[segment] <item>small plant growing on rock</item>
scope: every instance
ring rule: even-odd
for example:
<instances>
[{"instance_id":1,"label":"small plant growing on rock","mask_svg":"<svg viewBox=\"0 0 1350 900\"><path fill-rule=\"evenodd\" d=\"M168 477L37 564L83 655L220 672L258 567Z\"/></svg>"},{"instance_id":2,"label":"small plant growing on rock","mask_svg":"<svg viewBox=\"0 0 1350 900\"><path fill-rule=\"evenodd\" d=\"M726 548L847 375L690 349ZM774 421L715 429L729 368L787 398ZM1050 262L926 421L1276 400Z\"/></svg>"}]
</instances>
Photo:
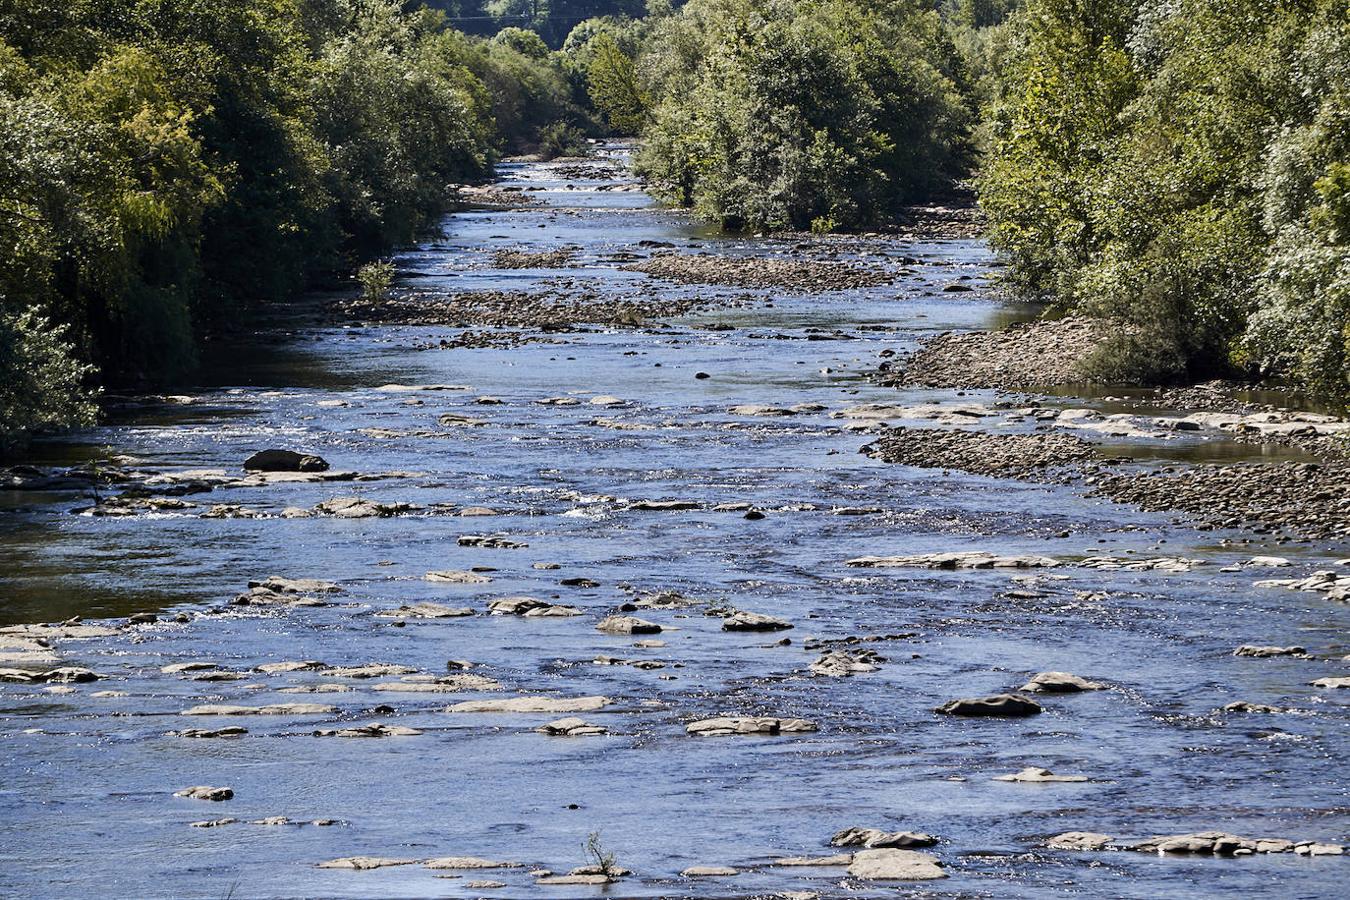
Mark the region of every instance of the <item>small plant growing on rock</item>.
<instances>
[{"instance_id":1,"label":"small plant growing on rock","mask_svg":"<svg viewBox=\"0 0 1350 900\"><path fill-rule=\"evenodd\" d=\"M589 833L583 848L586 859L601 874L609 878L616 878L619 870L615 854L604 847L601 840L601 835L599 831L594 831Z\"/></svg>"},{"instance_id":2,"label":"small plant growing on rock","mask_svg":"<svg viewBox=\"0 0 1350 900\"><path fill-rule=\"evenodd\" d=\"M393 283L395 268L391 262L382 260L365 264L357 270L356 279L361 286L363 300L369 303L380 303L387 299L388 293Z\"/></svg>"}]
</instances>

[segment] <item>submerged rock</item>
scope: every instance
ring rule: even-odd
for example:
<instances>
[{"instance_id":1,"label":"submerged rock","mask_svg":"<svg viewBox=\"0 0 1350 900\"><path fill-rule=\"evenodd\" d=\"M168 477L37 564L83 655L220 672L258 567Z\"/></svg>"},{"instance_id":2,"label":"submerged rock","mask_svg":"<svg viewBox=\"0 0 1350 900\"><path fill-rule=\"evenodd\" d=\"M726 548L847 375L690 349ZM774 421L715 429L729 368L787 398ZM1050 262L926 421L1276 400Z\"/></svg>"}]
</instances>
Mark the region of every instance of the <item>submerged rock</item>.
<instances>
[{"instance_id":1,"label":"submerged rock","mask_svg":"<svg viewBox=\"0 0 1350 900\"><path fill-rule=\"evenodd\" d=\"M1013 694L1000 694L981 698L964 698L950 701L936 708L936 712L945 714L962 716L1017 717L1034 715L1043 712L1041 705L1032 699Z\"/></svg>"},{"instance_id":2,"label":"submerged rock","mask_svg":"<svg viewBox=\"0 0 1350 900\"><path fill-rule=\"evenodd\" d=\"M853 854L848 853L825 856L808 857L802 856L777 858L771 864L775 866L798 867L826 867L847 866L852 862Z\"/></svg>"},{"instance_id":3,"label":"submerged rock","mask_svg":"<svg viewBox=\"0 0 1350 900\"><path fill-rule=\"evenodd\" d=\"M948 877L938 859L928 854L898 849L868 849L857 852L848 868L849 875L858 878L873 880L932 880Z\"/></svg>"}]
</instances>

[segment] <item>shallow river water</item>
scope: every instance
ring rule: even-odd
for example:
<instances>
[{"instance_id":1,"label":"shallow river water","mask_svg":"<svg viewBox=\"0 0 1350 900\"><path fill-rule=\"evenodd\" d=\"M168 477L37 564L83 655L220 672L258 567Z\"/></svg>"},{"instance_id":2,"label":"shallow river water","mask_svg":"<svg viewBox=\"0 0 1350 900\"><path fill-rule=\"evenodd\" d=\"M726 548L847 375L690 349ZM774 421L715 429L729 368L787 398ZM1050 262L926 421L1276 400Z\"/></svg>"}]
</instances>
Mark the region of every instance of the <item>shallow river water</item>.
<instances>
[{"instance_id":1,"label":"shallow river water","mask_svg":"<svg viewBox=\"0 0 1350 900\"><path fill-rule=\"evenodd\" d=\"M72 514L91 499L68 491L0 491L0 626L69 619L120 626L130 612L158 612L160 620L94 639L55 641L53 665L86 666L104 677L72 689L0 683L0 896L61 897L766 896L793 890L831 896L1090 897L1343 896L1350 858L1276 855L1218 859L1044 849L1046 837L1077 829L1127 840L1208 829L1338 843L1350 836L1344 767L1350 745L1346 700L1309 682L1346 673L1348 605L1254 581L1328 569L1350 549L1328 543L1262 547L1084 496L1082 490L887 465L857 453L869 437L832 413L863 402L993 401L991 393L887 389L866 380L884 349L903 353L940 329L989 327L1019 316L986 291L942 293L959 276L982 287L992 256L979 240L820 243L861 264L906 265L908 273L886 287L813 294L676 285L619 267L641 241L671 242L681 251L792 256L796 241L714 236L617 181L566 179L555 164L511 164L502 177L545 203L533 209L455 213L436 240L400 256L401 283L423 291L532 290L557 278L607 293L752 298L639 328L584 326L504 349L418 349L457 332L445 327L305 325L221 355L209 385L176 400L122 408L108 425L38 447L39 462L67 465L98 458L165 472L210 468L241 477L244 458L269 446L319 453L336 469L402 477L230 486L182 497L194 507L114 518ZM919 885L855 880L842 869L770 866L777 856L827 855L832 834L852 825L931 833L949 878ZM1177 556L1205 560L1190 571L856 569L848 559L956 550L1084 558ZM499 692L405 693L309 670L267 675L252 668L284 660L397 664L438 676L456 659L504 685ZM945 700L1004 692L1049 669L1103 681L1108 690L1042 697L1045 713L1025 719L962 719L933 712ZM552 738L532 731L558 714L445 712L453 702L520 694L610 697L607 708L578 714L611 734ZM332 580L343 588L326 607L216 608L267 575ZM885 657L876 671L841 679L809 675L809 637L912 635L865 645ZM586 835L594 831L633 874L608 887L539 885L529 870L579 867ZM622 602L675 590L694 604L633 613L668 628L655 648L593 628ZM809 718L816 733L728 737L687 736L686 723L722 713ZM413 859L473 855L526 866L459 873L408 865L365 871L316 868L324 860L359 855ZM280 517L342 495L418 507L384 518ZM493 250L580 247L570 269L495 270ZM580 608L570 618L483 615L488 600L523 594ZM312 715L181 716L192 705L302 703L335 707ZM795 623L790 632L728 633L708 606L763 612ZM398 620L375 613L422 600L477 609L472 617ZM1086 783L1020 784L992 780L1030 765L1090 777ZM363 739L312 735L374 721L420 729L420 735ZM1242 643L1306 646L1314 659L1233 657ZM160 667L196 660L247 676L210 682ZM485 584L432 583L426 572L490 567ZM1293 715L1215 714L1235 699L1295 708ZM230 786L234 799L217 803L172 796L189 785ZM1278 572L1221 570L1265 552L1293 562ZM242 738L188 740L167 731L245 725ZM731 413L738 404L824 407L774 418ZM457 543L475 533L503 536L527 546L498 550ZM689 879L678 873L695 864L737 867L736 877ZM1133 456L1177 457L1181 441L1131 444ZM241 504L262 518L201 518L213 504ZM660 668L594 664L598 655L664 662ZM690 500L697 509L628 509L645 500ZM334 693L279 693L320 682L350 688ZM251 825L273 815L338 824ZM466 414L485 425L442 426L444 413ZM750 503L763 519L712 507ZM453 385L457 390L395 391L386 386ZM189 824L224 816L239 822L202 829ZM1218 446L1218 458L1255 451Z\"/></svg>"}]
</instances>

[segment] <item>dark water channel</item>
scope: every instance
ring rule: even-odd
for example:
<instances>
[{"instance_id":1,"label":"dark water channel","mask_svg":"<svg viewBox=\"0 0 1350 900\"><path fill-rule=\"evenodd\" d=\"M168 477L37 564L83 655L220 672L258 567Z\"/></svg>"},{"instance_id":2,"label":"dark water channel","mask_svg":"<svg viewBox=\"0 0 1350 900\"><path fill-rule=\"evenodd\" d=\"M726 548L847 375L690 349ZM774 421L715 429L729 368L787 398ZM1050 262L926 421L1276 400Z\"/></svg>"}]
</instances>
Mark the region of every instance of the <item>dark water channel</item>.
<instances>
[{"instance_id":1,"label":"dark water channel","mask_svg":"<svg viewBox=\"0 0 1350 900\"><path fill-rule=\"evenodd\" d=\"M806 295L672 284L619 267L642 240L674 243L681 252L794 255L796 241L716 237L615 180L565 178L554 165L507 164L503 177L545 202L539 208L454 214L438 239L399 257L406 283L424 291L533 290L568 278L598 291L758 298L641 328L586 326L506 349L415 349L457 333L444 327L313 326L223 355L207 386L174 401L120 410L111 424L38 448L45 465L97 459L170 473L200 469L238 476L249 453L276 445L321 454L335 469L402 477L226 487L181 498L195 506L115 518L72 514L91 500L78 492L0 491L0 624L111 619L150 610L162 619L106 637L56 642L52 665L87 666L105 677L67 690L0 683L0 895L15 897L763 896L802 890L826 896L1091 897L1343 896L1350 858L1271 855L1221 860L1044 850L1046 837L1074 829L1130 839L1208 829L1338 843L1350 836L1344 768L1350 746L1345 699L1308 682L1347 673L1346 604L1253 582L1331 568L1350 548L1325 544L1261 548L1084 496L1080 490L885 465L857 453L869 437L832 413L860 403L993 402L992 394L881 388L866 380L884 349L904 352L940 329L987 327L1013 316L988 292L942 293L961 274L982 286L991 255L978 240L823 242L818 250L865 264L918 260L887 287ZM930 832L950 878L920 886L852 880L840 868L771 867L778 855L828 855L830 835L850 825ZM848 558L945 551L1198 558L1192 571L852 569ZM400 693L315 672L259 674L252 667L282 660L397 664L438 676L456 659L504 685L497 693ZM958 719L932 712L943 701L1010 690L1042 670L1074 671L1110 689L1044 699L1045 713L1028 719ZM557 714L444 712L452 702L519 694L610 697L609 707L579 716L609 728L608 736L553 738L531 730ZM266 575L332 580L344 589L325 607L209 609ZM914 637L868 645L886 658L877 671L848 678L811 677L805 639L903 633ZM654 591L677 591L696 604L635 614L668 627L658 648L593 628L622 602ZM577 867L593 830L634 874L609 887L536 885L529 870ZM694 738L684 724L723 712L811 719L818 732L773 737ZM453 873L409 865L360 872L315 868L320 861L357 855L414 859L468 855L525 863L525 867ZM419 508L388 518L280 517L282 510L351 495ZM493 250L580 247L570 269L495 270ZM488 600L523 594L579 607L576 618L484 616ZM796 624L780 634L725 633L708 604L772 614ZM335 707L311 715L181 716L192 705L301 703ZM1244 455L1238 445L1203 447L1184 438L1127 442L1132 454L1162 458ZM421 600L477 609L473 617L398 621L374 613ZM1029 765L1090 776L1088 783L1018 784L991 780ZM375 721L421 729L418 736L354 739L311 734ZM1305 645L1313 658L1234 658L1241 643ZM729 412L737 404L821 404L820 410L772 419ZM205 660L241 677L207 683L160 667ZM171 796L188 785L229 785L235 798L220 804ZM487 584L431 583L426 572L490 567ZM1215 715L1234 699L1294 708L1292 715ZM165 732L235 724L250 732L234 739L186 739ZM459 546L466 534L497 534L528 545L514 550ZM1264 552L1289 558L1287 569L1220 571ZM737 877L686 879L677 873L694 864L736 866ZM261 518L201 518L213 504L240 504ZM638 500L693 500L694 510L628 510ZM594 664L597 655L665 662L662 668ZM340 693L281 693L283 689L338 682ZM461 390L383 391L391 385L462 385ZM339 825L251 825L270 816ZM447 412L485 421L481 426L441 426ZM764 519L712 506L749 502ZM224 816L240 822L205 829L188 824ZM877 507L870 515L833 515L840 507ZM853 339L808 340L818 327Z\"/></svg>"}]
</instances>

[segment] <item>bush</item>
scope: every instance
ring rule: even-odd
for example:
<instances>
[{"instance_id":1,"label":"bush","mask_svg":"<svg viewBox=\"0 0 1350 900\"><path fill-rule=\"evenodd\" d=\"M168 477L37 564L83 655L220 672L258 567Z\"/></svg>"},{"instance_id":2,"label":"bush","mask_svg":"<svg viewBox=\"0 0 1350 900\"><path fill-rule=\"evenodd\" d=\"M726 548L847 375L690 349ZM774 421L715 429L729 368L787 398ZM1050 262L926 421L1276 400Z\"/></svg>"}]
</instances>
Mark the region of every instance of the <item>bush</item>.
<instances>
[{"instance_id":1,"label":"bush","mask_svg":"<svg viewBox=\"0 0 1350 900\"><path fill-rule=\"evenodd\" d=\"M34 309L18 313L0 311L0 455L21 448L30 433L46 429L93 423L96 411L90 393L85 390L83 381L93 373L92 367L78 362L61 326L54 326Z\"/></svg>"}]
</instances>

